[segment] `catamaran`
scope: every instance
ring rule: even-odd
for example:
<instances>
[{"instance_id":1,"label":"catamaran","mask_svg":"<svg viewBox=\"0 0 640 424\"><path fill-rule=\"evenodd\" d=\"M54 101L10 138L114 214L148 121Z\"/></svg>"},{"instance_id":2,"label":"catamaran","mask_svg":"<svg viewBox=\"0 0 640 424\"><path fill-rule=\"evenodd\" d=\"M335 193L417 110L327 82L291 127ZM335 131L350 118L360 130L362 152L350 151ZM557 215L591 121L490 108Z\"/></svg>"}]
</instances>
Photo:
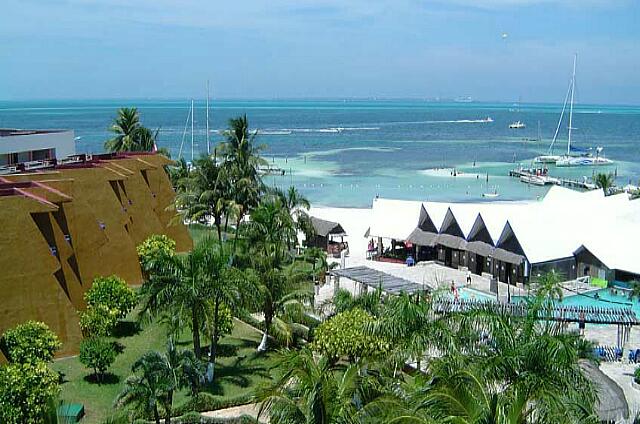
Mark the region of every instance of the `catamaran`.
<instances>
[{"instance_id":1,"label":"catamaran","mask_svg":"<svg viewBox=\"0 0 640 424\"><path fill-rule=\"evenodd\" d=\"M553 138L546 155L537 156L534 161L538 163L549 164L554 164L559 167L582 166L589 166L606 165L614 162L601 155L603 148L597 146L595 156L590 152L594 149L583 149L572 146L572 130L577 129L573 127L573 112L575 89L575 77L576 73L577 53L574 58L572 77L566 94L561 113ZM568 134L567 149L566 153L562 155L554 155L553 149L561 127L568 102L569 102Z\"/></svg>"}]
</instances>

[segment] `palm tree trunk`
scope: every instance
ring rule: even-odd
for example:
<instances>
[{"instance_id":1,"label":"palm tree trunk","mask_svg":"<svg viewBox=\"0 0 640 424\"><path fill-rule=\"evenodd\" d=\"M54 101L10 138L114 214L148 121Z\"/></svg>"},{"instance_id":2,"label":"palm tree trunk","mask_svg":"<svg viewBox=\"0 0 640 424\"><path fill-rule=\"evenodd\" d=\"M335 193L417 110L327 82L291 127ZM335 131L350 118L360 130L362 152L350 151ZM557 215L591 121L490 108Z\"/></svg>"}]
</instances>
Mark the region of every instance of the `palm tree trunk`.
<instances>
[{"instance_id":1,"label":"palm tree trunk","mask_svg":"<svg viewBox=\"0 0 640 424\"><path fill-rule=\"evenodd\" d=\"M199 321L195 309L192 312L192 331L193 341L194 353L197 358L200 358L201 354L201 346L199 330Z\"/></svg>"},{"instance_id":2,"label":"palm tree trunk","mask_svg":"<svg viewBox=\"0 0 640 424\"><path fill-rule=\"evenodd\" d=\"M158 405L154 403L153 411L154 415L154 417L156 424L160 424L160 418L157 406Z\"/></svg>"},{"instance_id":3,"label":"palm tree trunk","mask_svg":"<svg viewBox=\"0 0 640 424\"><path fill-rule=\"evenodd\" d=\"M225 212L225 217L224 232L227 233L228 231L229 215L229 211L227 210L226 214Z\"/></svg>"},{"instance_id":4,"label":"palm tree trunk","mask_svg":"<svg viewBox=\"0 0 640 424\"><path fill-rule=\"evenodd\" d=\"M268 348L268 338L269 334L268 334L272 321L273 318L270 313L269 315L265 315L265 328L261 342L258 347L257 350L259 352L265 352Z\"/></svg>"},{"instance_id":5,"label":"palm tree trunk","mask_svg":"<svg viewBox=\"0 0 640 424\"><path fill-rule=\"evenodd\" d=\"M217 353L217 346L219 338L219 311L220 301L216 298L214 309L214 322L213 331L211 337L211 342L209 360L210 364L212 364L213 369L215 372L215 364Z\"/></svg>"},{"instance_id":6,"label":"palm tree trunk","mask_svg":"<svg viewBox=\"0 0 640 424\"><path fill-rule=\"evenodd\" d=\"M232 256L235 255L237 243L240 227L242 221L243 215L243 213L240 213L236 221L236 227L234 240L232 250Z\"/></svg>"},{"instance_id":7,"label":"palm tree trunk","mask_svg":"<svg viewBox=\"0 0 640 424\"><path fill-rule=\"evenodd\" d=\"M167 397L165 405L165 424L171 424L172 406L173 394L173 390L169 390L167 394Z\"/></svg>"},{"instance_id":8,"label":"palm tree trunk","mask_svg":"<svg viewBox=\"0 0 640 424\"><path fill-rule=\"evenodd\" d=\"M216 216L214 219L214 222L217 230L218 240L221 241L222 241L221 232L221 218L220 216Z\"/></svg>"}]
</instances>

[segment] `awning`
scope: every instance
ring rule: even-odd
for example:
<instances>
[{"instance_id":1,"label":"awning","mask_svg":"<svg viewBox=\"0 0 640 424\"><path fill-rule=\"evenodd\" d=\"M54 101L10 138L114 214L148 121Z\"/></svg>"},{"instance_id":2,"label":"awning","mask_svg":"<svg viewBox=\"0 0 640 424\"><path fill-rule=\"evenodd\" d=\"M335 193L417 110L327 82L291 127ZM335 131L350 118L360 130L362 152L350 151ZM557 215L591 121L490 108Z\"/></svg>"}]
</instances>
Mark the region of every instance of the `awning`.
<instances>
[{"instance_id":1,"label":"awning","mask_svg":"<svg viewBox=\"0 0 640 424\"><path fill-rule=\"evenodd\" d=\"M486 243L482 241L473 241L471 242L467 242L466 249L468 251L476 254L482 256L487 257L491 256L494 252L495 248L490 244Z\"/></svg>"},{"instance_id":2,"label":"awning","mask_svg":"<svg viewBox=\"0 0 640 424\"><path fill-rule=\"evenodd\" d=\"M454 249L463 250L466 248L467 243L465 239L461 237L443 233L438 235L437 244Z\"/></svg>"},{"instance_id":3,"label":"awning","mask_svg":"<svg viewBox=\"0 0 640 424\"><path fill-rule=\"evenodd\" d=\"M525 257L506 250L500 248L496 248L492 254L492 258L500 261L509 263L519 265L524 261Z\"/></svg>"},{"instance_id":4,"label":"awning","mask_svg":"<svg viewBox=\"0 0 640 424\"><path fill-rule=\"evenodd\" d=\"M375 289L379 288L384 292L391 294L397 294L404 292L409 294L419 292L430 291L433 289L429 286L416 283L387 273L363 266L349 268L329 270L330 275L347 278L354 281Z\"/></svg>"},{"instance_id":5,"label":"awning","mask_svg":"<svg viewBox=\"0 0 640 424\"><path fill-rule=\"evenodd\" d=\"M417 228L409 235L408 241L416 245L425 246L433 246L437 243L438 234L436 233L426 231L419 229L421 228Z\"/></svg>"}]
</instances>

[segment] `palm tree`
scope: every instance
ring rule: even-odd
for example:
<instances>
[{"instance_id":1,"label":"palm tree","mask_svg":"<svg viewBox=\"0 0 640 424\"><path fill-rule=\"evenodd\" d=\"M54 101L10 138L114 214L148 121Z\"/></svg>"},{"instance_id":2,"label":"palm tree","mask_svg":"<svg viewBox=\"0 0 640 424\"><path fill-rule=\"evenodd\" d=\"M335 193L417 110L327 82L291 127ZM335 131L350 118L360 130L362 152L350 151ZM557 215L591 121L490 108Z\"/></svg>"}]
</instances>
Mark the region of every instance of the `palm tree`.
<instances>
[{"instance_id":1,"label":"palm tree","mask_svg":"<svg viewBox=\"0 0 640 424\"><path fill-rule=\"evenodd\" d=\"M275 382L259 391L258 399L261 403L259 416L268 412L271 424L297 423L324 424L361 422L360 418L365 416L364 406L381 395L383 386L380 379L360 363L347 366L337 365L324 356L316 356L309 350L304 348L299 351L285 351L281 355L276 368L280 376Z\"/></svg>"},{"instance_id":2,"label":"palm tree","mask_svg":"<svg viewBox=\"0 0 640 424\"><path fill-rule=\"evenodd\" d=\"M304 232L307 229L308 225L309 216L307 212L310 208L310 204L307 198L302 195L294 186L290 186L288 190L285 192L279 189L275 189L275 193L278 197L283 207L292 218L295 224L295 228ZM295 238L287 242L287 246L290 250L297 240L297 236Z\"/></svg>"},{"instance_id":3,"label":"palm tree","mask_svg":"<svg viewBox=\"0 0 640 424\"><path fill-rule=\"evenodd\" d=\"M105 143L105 148L107 151L114 152L131 151L136 142L137 131L140 127L139 113L136 108L120 108L117 113L117 116L109 130L116 135Z\"/></svg>"},{"instance_id":4,"label":"palm tree","mask_svg":"<svg viewBox=\"0 0 640 424\"><path fill-rule=\"evenodd\" d=\"M358 308L363 310L374 316L379 316L382 305L382 291L378 289L371 291L364 292L358 295L353 295L350 291L343 289L338 289L331 300L326 304L321 306L323 309L329 306L333 307L333 313L337 314Z\"/></svg>"},{"instance_id":5,"label":"palm tree","mask_svg":"<svg viewBox=\"0 0 640 424\"><path fill-rule=\"evenodd\" d=\"M208 237L202 243L207 248L201 265L207 281L210 313L205 316L211 339L209 351L209 362L212 374L215 366L218 343L220 338L220 311L224 304L233 311L239 310L244 304L245 293L250 293L252 289L251 285L253 281L238 269L231 267L233 260L227 249L226 245Z\"/></svg>"},{"instance_id":6,"label":"palm tree","mask_svg":"<svg viewBox=\"0 0 640 424\"><path fill-rule=\"evenodd\" d=\"M417 298L413 298L404 292L399 295L388 298L383 304L378 318L368 330L372 333L389 341L393 347L396 365L404 364L408 360L416 360L418 370L428 347L437 347L445 352L451 345L453 336L446 321L436 316L432 309L432 302Z\"/></svg>"},{"instance_id":7,"label":"palm tree","mask_svg":"<svg viewBox=\"0 0 640 424\"><path fill-rule=\"evenodd\" d=\"M135 410L139 411L146 415L153 414L156 424L160 424L160 417L158 406L163 403L166 395L166 388L168 383L162 370L164 367L164 362L160 354L156 352L149 352L135 362L132 369L136 374L129 377L125 380L124 388L119 394L114 402L117 407L129 405L133 405Z\"/></svg>"},{"instance_id":8,"label":"palm tree","mask_svg":"<svg viewBox=\"0 0 640 424\"><path fill-rule=\"evenodd\" d=\"M271 196L265 199L252 213L251 220L244 231L250 248L249 252L251 264L257 275L258 302L265 321L265 331L258 351L266 350L270 330L288 344L291 340L294 330L305 330L294 323L302 319L307 302L311 302L313 298L313 291L308 281L308 274L296 263L287 247L287 243L296 235L293 220L279 198Z\"/></svg>"},{"instance_id":9,"label":"palm tree","mask_svg":"<svg viewBox=\"0 0 640 424\"><path fill-rule=\"evenodd\" d=\"M174 328L180 328L179 324L185 317L190 324L192 333L194 352L199 359L201 355L200 332L205 321L205 317L210 311L210 285L209 276L203 265L208 259L210 242L206 239L197 244L191 252L183 255L171 255L165 254L151 260L149 264L149 278L144 284L141 291L143 308L140 314L149 314L155 316L166 314L173 316Z\"/></svg>"},{"instance_id":10,"label":"palm tree","mask_svg":"<svg viewBox=\"0 0 640 424\"><path fill-rule=\"evenodd\" d=\"M180 193L186 190L187 181L190 174L188 165L185 159L182 157L176 161L174 165L169 165L167 169L171 183L175 190Z\"/></svg>"},{"instance_id":11,"label":"palm tree","mask_svg":"<svg viewBox=\"0 0 640 424\"><path fill-rule=\"evenodd\" d=\"M220 149L223 159L223 167L232 188L232 197L236 207L236 236L234 240L233 252L235 253L237 236L244 216L248 214L250 210L258 205L260 198L260 194L264 192L264 186L259 173L260 166L266 165L266 161L259 155L263 147L255 144L257 130L250 134L247 116L243 116L229 120L229 129L225 132L226 140L222 144Z\"/></svg>"},{"instance_id":12,"label":"palm tree","mask_svg":"<svg viewBox=\"0 0 640 424\"><path fill-rule=\"evenodd\" d=\"M552 302L555 301L562 301L563 295L563 288L561 284L564 280L562 275L554 269L543 274L536 279L537 287L537 296L533 299L546 299Z\"/></svg>"},{"instance_id":13,"label":"palm tree","mask_svg":"<svg viewBox=\"0 0 640 424\"><path fill-rule=\"evenodd\" d=\"M184 367L188 364L193 364L195 359L192 353L187 351L178 351L170 338L168 343L167 352L163 354L155 351L150 351L146 353L135 362L132 367L134 374L125 380L125 387L115 400L116 407L132 404L146 414L153 413L155 423L160 424L160 417L158 405L162 405L165 412L165 424L170 424L172 412L173 398L175 391L184 386L185 382Z\"/></svg>"},{"instance_id":14,"label":"palm tree","mask_svg":"<svg viewBox=\"0 0 640 424\"><path fill-rule=\"evenodd\" d=\"M104 146L107 151L112 152L139 151L152 151L155 147L159 129L155 133L141 125L138 110L135 108L122 108L117 111L117 116L109 129L114 135L112 138L106 141Z\"/></svg>"},{"instance_id":15,"label":"palm tree","mask_svg":"<svg viewBox=\"0 0 640 424\"><path fill-rule=\"evenodd\" d=\"M615 182L615 176L611 173L599 173L592 177L597 187L603 189L605 195L609 194L610 189L614 186Z\"/></svg>"},{"instance_id":16,"label":"palm tree","mask_svg":"<svg viewBox=\"0 0 640 424\"><path fill-rule=\"evenodd\" d=\"M256 299L264 318L264 334L257 351L266 351L268 347L268 340L271 334L285 344L292 343L294 334L307 332L308 328L300 323L305 320L305 315L313 298L314 293L309 282L307 273L300 269L295 262L284 267L276 266L273 256L265 256L262 252L257 252L253 260L253 265L257 273L256 284Z\"/></svg>"},{"instance_id":17,"label":"palm tree","mask_svg":"<svg viewBox=\"0 0 640 424\"><path fill-rule=\"evenodd\" d=\"M176 205L182 218L192 221L207 223L212 219L217 230L218 238L222 240L222 221L224 217L229 217L233 210L233 203L230 192L231 188L227 175L212 157L204 155L195 160L193 168L186 178L180 180L180 189L176 199Z\"/></svg>"}]
</instances>

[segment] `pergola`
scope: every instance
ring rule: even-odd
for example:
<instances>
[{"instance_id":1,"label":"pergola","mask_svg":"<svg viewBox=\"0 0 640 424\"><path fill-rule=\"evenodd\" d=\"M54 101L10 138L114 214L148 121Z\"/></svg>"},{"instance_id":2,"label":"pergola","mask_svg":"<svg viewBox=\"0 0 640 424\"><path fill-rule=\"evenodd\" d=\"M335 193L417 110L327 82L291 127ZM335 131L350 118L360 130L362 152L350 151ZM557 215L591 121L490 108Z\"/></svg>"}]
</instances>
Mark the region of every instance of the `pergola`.
<instances>
[{"instance_id":1,"label":"pergola","mask_svg":"<svg viewBox=\"0 0 640 424\"><path fill-rule=\"evenodd\" d=\"M380 288L384 292L390 294L398 294L404 292L410 294L421 292L430 291L431 289L429 286L416 283L387 273L363 266L331 270L329 274L338 277L343 277L372 288L376 289Z\"/></svg>"},{"instance_id":2,"label":"pergola","mask_svg":"<svg viewBox=\"0 0 640 424\"><path fill-rule=\"evenodd\" d=\"M640 321L631 308L610 308L579 306L556 305L552 307L542 307L538 312L536 319L566 323L573 323L617 325L617 346L621 348L629 339L631 326L640 325ZM437 299L434 304L434 311L438 313L459 313L486 310L498 313L504 313L519 317L527 316L529 312L529 306L526 302L516 303L500 303L489 301L483 302L461 299L456 300L450 299Z\"/></svg>"}]
</instances>

